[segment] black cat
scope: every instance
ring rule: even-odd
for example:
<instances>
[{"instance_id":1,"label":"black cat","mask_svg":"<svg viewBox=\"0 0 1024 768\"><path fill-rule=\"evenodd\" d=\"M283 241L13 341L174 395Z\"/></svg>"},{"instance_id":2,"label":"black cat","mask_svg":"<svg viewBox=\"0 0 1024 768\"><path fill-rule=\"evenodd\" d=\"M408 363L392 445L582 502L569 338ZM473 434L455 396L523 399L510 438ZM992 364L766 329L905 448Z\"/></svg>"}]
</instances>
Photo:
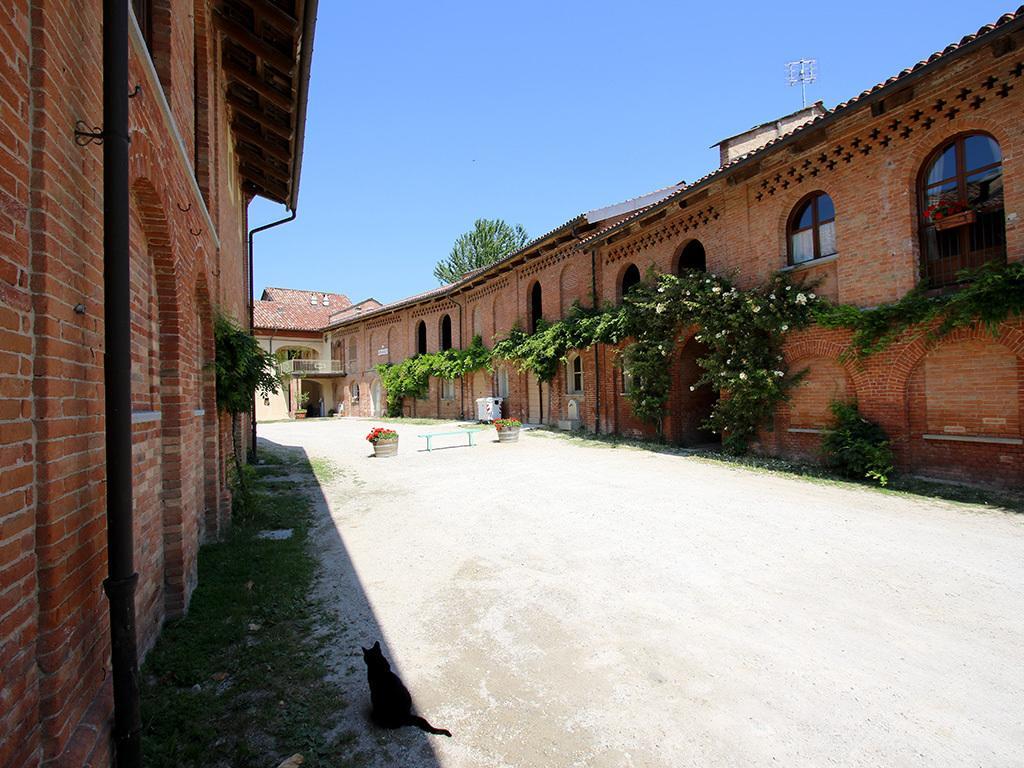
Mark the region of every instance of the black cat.
<instances>
[{"instance_id":1,"label":"black cat","mask_svg":"<svg viewBox=\"0 0 1024 768\"><path fill-rule=\"evenodd\" d=\"M391 669L389 663L382 653L379 640L370 649L362 648L364 660L367 666L367 676L370 689L372 706L372 719L377 725L387 728L396 728L408 725L413 725L429 733L451 737L451 733L447 729L434 728L423 718L412 714L411 709L412 703L410 694L400 679Z\"/></svg>"}]
</instances>

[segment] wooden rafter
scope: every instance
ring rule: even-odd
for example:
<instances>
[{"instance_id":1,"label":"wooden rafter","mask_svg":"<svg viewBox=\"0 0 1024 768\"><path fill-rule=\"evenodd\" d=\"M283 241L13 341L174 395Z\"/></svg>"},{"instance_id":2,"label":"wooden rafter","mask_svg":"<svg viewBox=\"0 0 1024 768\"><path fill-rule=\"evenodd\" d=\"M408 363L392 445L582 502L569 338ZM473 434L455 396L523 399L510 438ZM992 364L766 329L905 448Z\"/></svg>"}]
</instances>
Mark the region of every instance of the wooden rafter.
<instances>
[{"instance_id":1,"label":"wooden rafter","mask_svg":"<svg viewBox=\"0 0 1024 768\"><path fill-rule=\"evenodd\" d=\"M301 40L304 32L312 29L305 19L310 0L216 0L212 20L223 39L223 70L226 82L226 101L232 113L231 125L239 169L246 191L290 204L294 200L298 158L302 142L300 121L305 110L304 97L308 75L308 52L313 42Z\"/></svg>"}]
</instances>

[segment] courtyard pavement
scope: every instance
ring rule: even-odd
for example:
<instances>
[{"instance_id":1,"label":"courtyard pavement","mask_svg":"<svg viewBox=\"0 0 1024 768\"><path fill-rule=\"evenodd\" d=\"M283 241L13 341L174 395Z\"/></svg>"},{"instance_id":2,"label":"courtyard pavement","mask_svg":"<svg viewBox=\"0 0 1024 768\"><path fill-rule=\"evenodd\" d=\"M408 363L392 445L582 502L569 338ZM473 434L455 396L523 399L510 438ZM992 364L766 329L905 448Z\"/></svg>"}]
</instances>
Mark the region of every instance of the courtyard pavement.
<instances>
[{"instance_id":1,"label":"courtyard pavement","mask_svg":"<svg viewBox=\"0 0 1024 768\"><path fill-rule=\"evenodd\" d=\"M261 438L333 461L339 472L324 485L316 541L324 572L319 589L342 633L331 660L350 702L347 711L361 765L454 768L620 768L656 766L1021 766L1024 762L1024 517L976 507L740 469L691 457L604 446L525 431L517 444L498 445L491 430L481 434L480 445L424 452L418 435L441 427L401 424L399 456L375 460L364 436L376 422L359 418L260 425ZM454 737L427 736L414 728L381 732L367 723L368 693L360 648L378 639L405 682L421 715Z\"/></svg>"}]
</instances>

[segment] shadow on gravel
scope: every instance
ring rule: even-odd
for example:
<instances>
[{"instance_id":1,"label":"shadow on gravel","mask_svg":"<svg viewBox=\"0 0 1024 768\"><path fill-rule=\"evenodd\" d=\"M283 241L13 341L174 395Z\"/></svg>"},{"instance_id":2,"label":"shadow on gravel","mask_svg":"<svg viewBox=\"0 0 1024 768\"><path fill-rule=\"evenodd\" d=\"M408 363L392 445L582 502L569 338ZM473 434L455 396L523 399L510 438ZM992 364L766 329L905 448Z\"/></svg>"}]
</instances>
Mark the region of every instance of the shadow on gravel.
<instances>
[{"instance_id":1,"label":"shadow on gravel","mask_svg":"<svg viewBox=\"0 0 1024 768\"><path fill-rule=\"evenodd\" d=\"M349 687L342 722L337 727L353 733L352 753L344 755L353 766L364 767L402 765L411 768L441 768L430 741L437 738L410 726L395 730L382 729L371 721L370 695L361 646L370 646L379 641L395 672L401 677L403 672L395 662L384 630L375 615L344 542L330 514L323 486L333 481L338 468L320 459L310 459L303 448L276 443L261 437L258 441L258 471L276 476L280 466L289 466L296 473L308 473L309 480L300 486L311 501L311 519L308 551L321 560L332 573L317 573L318 584L313 591L321 593L318 600L347 608L347 614L339 617L331 607L322 606L321 617L328 617L327 622L339 621L340 626L327 627L333 652L327 660L336 684ZM432 713L416 712L429 719ZM411 690L414 703L417 691ZM334 762L327 761L324 765L335 766Z\"/></svg>"}]
</instances>

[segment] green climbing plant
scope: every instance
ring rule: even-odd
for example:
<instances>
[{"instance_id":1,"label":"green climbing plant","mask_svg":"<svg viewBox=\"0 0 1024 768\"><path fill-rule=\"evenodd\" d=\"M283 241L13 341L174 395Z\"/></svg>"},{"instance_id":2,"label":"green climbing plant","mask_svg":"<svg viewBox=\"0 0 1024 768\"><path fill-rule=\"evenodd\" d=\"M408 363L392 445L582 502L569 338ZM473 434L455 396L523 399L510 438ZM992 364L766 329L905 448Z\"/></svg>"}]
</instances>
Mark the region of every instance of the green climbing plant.
<instances>
[{"instance_id":1,"label":"green climbing plant","mask_svg":"<svg viewBox=\"0 0 1024 768\"><path fill-rule=\"evenodd\" d=\"M980 323L994 334L1003 322L1024 315L1024 263L997 264L990 263L974 270L965 270L958 274L962 286L955 292L932 296L920 288L913 289L900 299L871 309L821 302L813 310L814 321L825 327L851 329L853 334L847 356L863 358L882 351L898 339L907 339L912 334L925 335L932 339L939 338L956 329Z\"/></svg>"},{"instance_id":2,"label":"green climbing plant","mask_svg":"<svg viewBox=\"0 0 1024 768\"><path fill-rule=\"evenodd\" d=\"M405 397L422 398L428 393L430 377L451 380L465 376L475 371L490 368L492 356L491 351L485 347L480 336L476 335L469 346L464 350L453 349L418 355L395 364L383 364L375 366L385 390L388 415L395 417L402 415L402 406Z\"/></svg>"}]
</instances>

